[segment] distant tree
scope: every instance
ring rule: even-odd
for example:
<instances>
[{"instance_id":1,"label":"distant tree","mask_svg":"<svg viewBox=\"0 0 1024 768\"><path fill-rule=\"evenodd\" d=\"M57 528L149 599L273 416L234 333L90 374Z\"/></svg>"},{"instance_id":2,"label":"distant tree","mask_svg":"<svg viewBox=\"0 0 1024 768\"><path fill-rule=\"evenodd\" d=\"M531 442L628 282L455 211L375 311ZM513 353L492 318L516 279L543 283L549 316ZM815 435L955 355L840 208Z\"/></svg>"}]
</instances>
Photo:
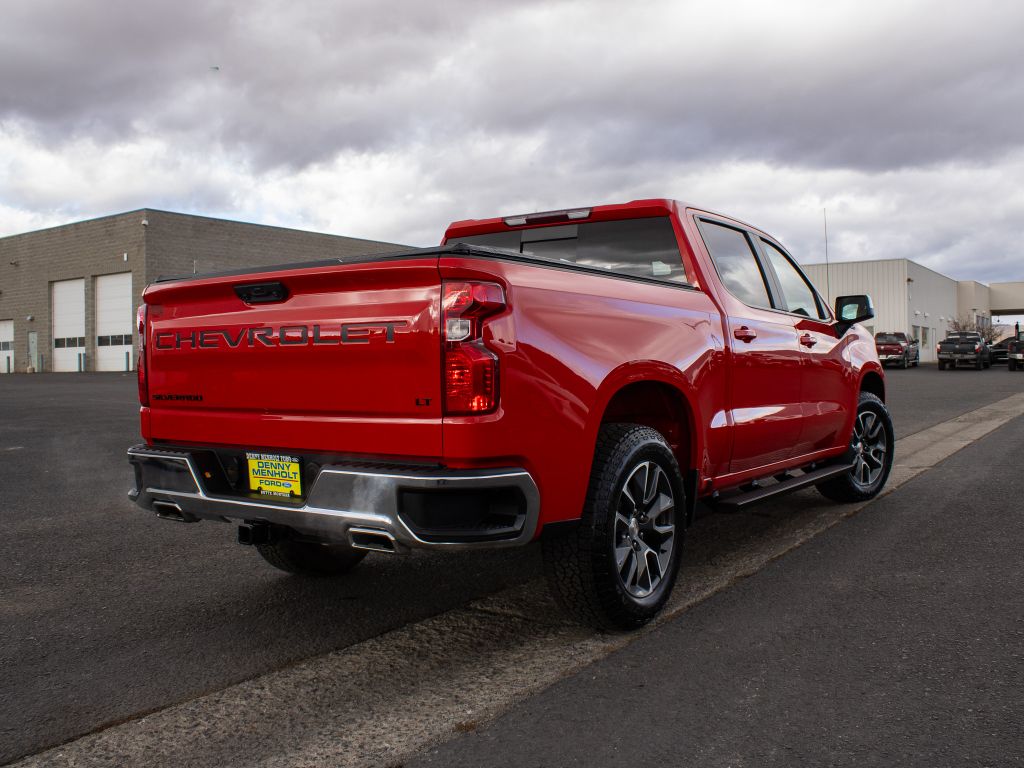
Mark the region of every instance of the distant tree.
<instances>
[{"instance_id":1,"label":"distant tree","mask_svg":"<svg viewBox=\"0 0 1024 768\"><path fill-rule=\"evenodd\" d=\"M1000 339L1002 334L998 328L994 326L989 322L979 324L972 317L961 315L949 321L949 332L955 332L978 333L989 345Z\"/></svg>"}]
</instances>

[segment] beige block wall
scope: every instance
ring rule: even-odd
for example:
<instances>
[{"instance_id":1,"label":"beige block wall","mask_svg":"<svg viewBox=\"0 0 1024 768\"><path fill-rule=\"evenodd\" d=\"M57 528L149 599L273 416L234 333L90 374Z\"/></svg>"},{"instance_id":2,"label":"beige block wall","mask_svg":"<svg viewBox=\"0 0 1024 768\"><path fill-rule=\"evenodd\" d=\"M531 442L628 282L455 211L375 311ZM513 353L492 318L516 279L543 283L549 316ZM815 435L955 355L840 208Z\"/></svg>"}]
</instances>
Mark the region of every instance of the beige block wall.
<instances>
[{"instance_id":1,"label":"beige block wall","mask_svg":"<svg viewBox=\"0 0 1024 768\"><path fill-rule=\"evenodd\" d=\"M0 238L0 320L14 320L14 371L24 372L29 364L29 332L36 332L44 372L52 368L51 283L74 278L85 278L85 320L87 368L93 370L96 356L95 279L101 275L131 271L133 308L139 305L146 285L161 275L188 275L195 269L200 273L402 250L410 246L144 209L32 232Z\"/></svg>"},{"instance_id":2,"label":"beige block wall","mask_svg":"<svg viewBox=\"0 0 1024 768\"><path fill-rule=\"evenodd\" d=\"M77 278L85 278L86 355L89 361L95 360L95 276L130 271L135 275L142 275L145 256L144 229L139 224L141 212L135 211L61 226L29 233L0 238L0 320L14 319L14 371L24 372L28 365L28 340L30 331L36 333L44 370L49 370L52 358L51 283L58 281ZM140 296L143 286L141 280L133 280L133 293Z\"/></svg>"}]
</instances>

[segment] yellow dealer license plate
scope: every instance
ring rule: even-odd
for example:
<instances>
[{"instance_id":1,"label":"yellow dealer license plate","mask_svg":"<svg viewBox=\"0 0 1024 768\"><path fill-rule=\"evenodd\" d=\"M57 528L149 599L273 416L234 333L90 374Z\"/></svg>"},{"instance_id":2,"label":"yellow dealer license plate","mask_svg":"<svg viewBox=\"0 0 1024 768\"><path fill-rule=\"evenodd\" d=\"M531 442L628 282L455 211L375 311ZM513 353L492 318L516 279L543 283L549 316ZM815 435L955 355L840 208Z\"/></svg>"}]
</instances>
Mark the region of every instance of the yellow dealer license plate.
<instances>
[{"instance_id":1,"label":"yellow dealer license plate","mask_svg":"<svg viewBox=\"0 0 1024 768\"><path fill-rule=\"evenodd\" d=\"M247 453L249 489L264 495L292 498L302 497L301 476L301 462L297 457L259 453Z\"/></svg>"}]
</instances>

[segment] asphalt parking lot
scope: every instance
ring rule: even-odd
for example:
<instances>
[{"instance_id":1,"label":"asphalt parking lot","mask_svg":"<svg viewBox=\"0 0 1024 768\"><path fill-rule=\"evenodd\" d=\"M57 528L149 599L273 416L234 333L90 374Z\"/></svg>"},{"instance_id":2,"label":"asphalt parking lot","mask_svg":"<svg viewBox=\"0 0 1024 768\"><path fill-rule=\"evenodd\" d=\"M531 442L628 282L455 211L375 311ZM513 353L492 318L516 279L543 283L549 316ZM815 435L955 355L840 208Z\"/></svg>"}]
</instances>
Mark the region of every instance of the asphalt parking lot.
<instances>
[{"instance_id":1,"label":"asphalt parking lot","mask_svg":"<svg viewBox=\"0 0 1024 768\"><path fill-rule=\"evenodd\" d=\"M172 705L323 653L348 646L501 590L536 579L541 569L535 548L468 555L417 554L406 559L372 555L352 576L342 581L292 579L269 568L252 552L233 543L233 528L206 523L188 526L157 520L138 511L124 498L130 481L123 450L136 441L135 381L129 376L96 374L0 377L0 491L7 534L0 545L0 614L5 630L0 638L0 669L5 692L0 701L0 765L118 722ZM904 437L1024 390L1024 375L1010 375L1000 366L988 371L946 371L923 365L920 369L889 371L888 389L898 437ZM728 542L772 534L767 515L700 522L703 535L725 532Z\"/></svg>"}]
</instances>

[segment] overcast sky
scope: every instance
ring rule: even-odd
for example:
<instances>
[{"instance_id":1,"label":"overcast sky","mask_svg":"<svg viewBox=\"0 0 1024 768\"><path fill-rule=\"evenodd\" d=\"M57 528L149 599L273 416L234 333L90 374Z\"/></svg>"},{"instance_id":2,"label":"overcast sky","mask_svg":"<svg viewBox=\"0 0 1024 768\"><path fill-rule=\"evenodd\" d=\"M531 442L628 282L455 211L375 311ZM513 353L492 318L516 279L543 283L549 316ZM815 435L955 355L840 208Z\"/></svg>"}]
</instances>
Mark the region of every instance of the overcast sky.
<instances>
[{"instance_id":1,"label":"overcast sky","mask_svg":"<svg viewBox=\"0 0 1024 768\"><path fill-rule=\"evenodd\" d=\"M805 263L823 260L822 209L827 207L832 259L909 257L959 279L1024 280L1024 5L1017 1L752 2L533 2L333 0L158 2L143 0L1 0L0 42L0 236L145 206L420 245L435 244L448 221L650 197L674 197L740 217L775 234Z\"/></svg>"}]
</instances>

